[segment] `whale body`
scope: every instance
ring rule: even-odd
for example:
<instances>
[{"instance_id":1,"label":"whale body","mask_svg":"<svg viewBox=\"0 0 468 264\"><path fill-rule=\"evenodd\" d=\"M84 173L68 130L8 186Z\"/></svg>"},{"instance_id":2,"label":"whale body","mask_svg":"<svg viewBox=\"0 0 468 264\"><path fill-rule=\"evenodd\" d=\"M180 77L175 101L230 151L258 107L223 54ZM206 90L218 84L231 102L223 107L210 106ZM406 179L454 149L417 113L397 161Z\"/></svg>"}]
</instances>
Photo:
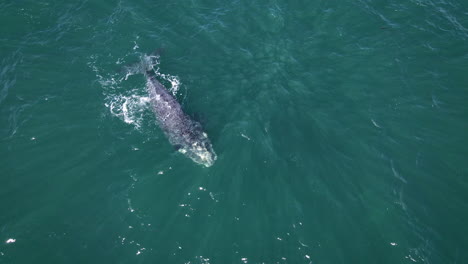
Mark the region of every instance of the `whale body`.
<instances>
[{"instance_id":1,"label":"whale body","mask_svg":"<svg viewBox=\"0 0 468 264\"><path fill-rule=\"evenodd\" d=\"M156 117L158 124L172 145L181 153L185 155L194 161L207 167L212 166L217 158L207 134L203 130L202 126L196 121L191 119L188 115L184 113L181 106L173 95L157 80L153 70L146 70L144 73L147 82L146 86L149 96L152 109Z\"/></svg>"}]
</instances>

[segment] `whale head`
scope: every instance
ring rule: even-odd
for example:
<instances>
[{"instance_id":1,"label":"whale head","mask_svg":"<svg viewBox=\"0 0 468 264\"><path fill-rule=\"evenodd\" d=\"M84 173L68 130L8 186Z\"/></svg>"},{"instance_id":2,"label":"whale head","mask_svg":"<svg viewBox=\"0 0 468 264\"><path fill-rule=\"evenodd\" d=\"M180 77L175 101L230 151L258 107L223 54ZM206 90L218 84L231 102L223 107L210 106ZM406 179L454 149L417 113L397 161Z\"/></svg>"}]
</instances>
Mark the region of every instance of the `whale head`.
<instances>
[{"instance_id":1,"label":"whale head","mask_svg":"<svg viewBox=\"0 0 468 264\"><path fill-rule=\"evenodd\" d=\"M217 158L217 156L213 149L212 145L206 133L200 130L196 129L191 131L190 135L185 138L185 144L177 150L197 163L208 167L212 166Z\"/></svg>"}]
</instances>

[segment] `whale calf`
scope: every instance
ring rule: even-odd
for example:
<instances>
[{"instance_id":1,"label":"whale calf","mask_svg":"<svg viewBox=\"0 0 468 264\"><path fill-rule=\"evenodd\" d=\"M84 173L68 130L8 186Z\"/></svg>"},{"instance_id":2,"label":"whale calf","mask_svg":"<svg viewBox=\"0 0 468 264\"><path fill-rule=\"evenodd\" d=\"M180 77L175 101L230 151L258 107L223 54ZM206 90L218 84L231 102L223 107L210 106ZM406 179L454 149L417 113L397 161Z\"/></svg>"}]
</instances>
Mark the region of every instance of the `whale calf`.
<instances>
[{"instance_id":1,"label":"whale calf","mask_svg":"<svg viewBox=\"0 0 468 264\"><path fill-rule=\"evenodd\" d=\"M150 100L151 107L157 119L157 123L167 137L169 141L178 151L191 159L195 162L208 167L212 166L217 158L210 141L199 122L191 119L188 115L184 113L181 106L173 95L156 79L156 75L152 68L147 65L140 65L144 67L138 70L143 73L146 79L146 86Z\"/></svg>"}]
</instances>

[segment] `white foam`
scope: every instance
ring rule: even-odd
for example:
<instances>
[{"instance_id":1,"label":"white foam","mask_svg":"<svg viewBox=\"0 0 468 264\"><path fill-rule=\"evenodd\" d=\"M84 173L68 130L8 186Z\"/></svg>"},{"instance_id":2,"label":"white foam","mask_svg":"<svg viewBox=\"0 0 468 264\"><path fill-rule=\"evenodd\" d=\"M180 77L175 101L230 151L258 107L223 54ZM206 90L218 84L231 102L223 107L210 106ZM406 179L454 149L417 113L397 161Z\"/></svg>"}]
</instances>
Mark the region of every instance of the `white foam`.
<instances>
[{"instance_id":1,"label":"white foam","mask_svg":"<svg viewBox=\"0 0 468 264\"><path fill-rule=\"evenodd\" d=\"M143 66L146 71L152 69L160 79L165 80L171 84L171 87L167 87L170 92L175 96L178 92L181 84L177 76L160 73L158 66L160 62L159 56L149 55L144 55L140 56L141 64L124 68L126 71L124 77L120 74L108 70L104 70L98 65L99 55L90 55L88 65L95 74L98 82L101 86L106 97L104 104L109 110L112 115L117 117L124 122L133 126L138 130L142 127L145 113L148 113L148 104L150 101L144 84L139 87L129 90L124 83L129 76L141 73ZM139 53L132 51L124 56L118 58L114 65L119 65L127 63L125 58ZM133 50L138 49L138 35L133 42ZM154 122L152 119L150 122Z\"/></svg>"},{"instance_id":2,"label":"white foam","mask_svg":"<svg viewBox=\"0 0 468 264\"><path fill-rule=\"evenodd\" d=\"M298 242L304 247L309 247L309 246L305 244L300 241Z\"/></svg>"},{"instance_id":3,"label":"white foam","mask_svg":"<svg viewBox=\"0 0 468 264\"><path fill-rule=\"evenodd\" d=\"M375 120L371 119L371 121L375 127L380 128L382 127L378 124L377 124Z\"/></svg>"},{"instance_id":4,"label":"white foam","mask_svg":"<svg viewBox=\"0 0 468 264\"><path fill-rule=\"evenodd\" d=\"M111 114L119 118L125 122L125 123L134 125L137 129L141 127L143 120L143 116L147 108L148 102L150 101L149 97L134 95L127 96L123 95L112 95L105 99L109 102L105 102L105 106L109 108Z\"/></svg>"},{"instance_id":5,"label":"white foam","mask_svg":"<svg viewBox=\"0 0 468 264\"><path fill-rule=\"evenodd\" d=\"M245 138L250 141L252 139L246 135L242 133L241 132L241 136Z\"/></svg>"}]
</instances>

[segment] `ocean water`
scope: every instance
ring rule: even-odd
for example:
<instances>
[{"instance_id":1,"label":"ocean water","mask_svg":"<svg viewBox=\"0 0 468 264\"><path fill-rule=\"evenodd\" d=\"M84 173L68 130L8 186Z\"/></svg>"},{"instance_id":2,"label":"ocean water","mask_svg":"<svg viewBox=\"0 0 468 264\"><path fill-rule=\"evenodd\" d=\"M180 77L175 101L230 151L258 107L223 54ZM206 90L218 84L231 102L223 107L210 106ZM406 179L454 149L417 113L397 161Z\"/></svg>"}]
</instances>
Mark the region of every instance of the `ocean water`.
<instances>
[{"instance_id":1,"label":"ocean water","mask_svg":"<svg viewBox=\"0 0 468 264\"><path fill-rule=\"evenodd\" d=\"M355 0L335 1L227 0L155 1L144 0L74 1L2 1L0 7L0 263L184 263L188 264L265 263L468 263L468 3L461 0ZM219 158L207 169L174 150L160 129L150 108L143 75L128 75L123 68L158 49L162 51L155 70L166 87L175 95L187 114L202 123Z\"/></svg>"}]
</instances>

